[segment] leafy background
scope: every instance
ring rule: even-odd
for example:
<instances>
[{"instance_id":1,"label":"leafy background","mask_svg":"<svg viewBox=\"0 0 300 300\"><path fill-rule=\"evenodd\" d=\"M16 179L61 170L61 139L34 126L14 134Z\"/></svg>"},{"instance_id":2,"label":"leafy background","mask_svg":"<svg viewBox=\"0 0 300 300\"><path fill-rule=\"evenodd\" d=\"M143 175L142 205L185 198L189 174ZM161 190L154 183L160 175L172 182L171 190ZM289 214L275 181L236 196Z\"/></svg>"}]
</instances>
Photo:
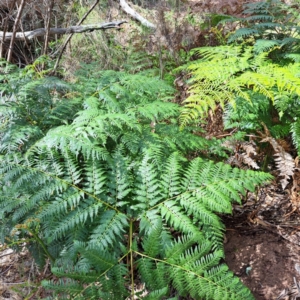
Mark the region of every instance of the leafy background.
<instances>
[{"instance_id":1,"label":"leafy background","mask_svg":"<svg viewBox=\"0 0 300 300\"><path fill-rule=\"evenodd\" d=\"M281 191L288 191L291 198L290 215L298 212L297 159L299 144L298 98L300 91L298 52L298 7L284 4L278 1L265 1L246 5L243 17L216 15L201 16L180 14L183 4L177 1L162 4L136 3L135 8L150 19L156 11L160 23L155 34L133 22L135 31L124 28L127 40L121 39L122 33L101 32L76 36L60 61L53 58L64 40L53 39L49 45L49 55L41 55L36 44L33 62L28 63L27 51L13 53L22 63L17 66L2 60L0 70L1 107L0 161L0 237L2 245L20 251L26 246L40 269L49 268L49 276L38 281L37 286L47 290L46 299L254 299L253 295L229 269L224 262L224 227L221 216L232 213L232 204L244 201L249 193L257 193L260 185L276 180ZM74 21L82 16L89 5L75 2L63 8ZM199 28L198 40L186 40L183 36L192 28ZM108 13L117 13L114 5L101 3ZM217 119L222 132L212 133L210 129ZM31 289L24 299L35 297L38 289ZM206 41L205 47L197 47L200 38ZM98 10L94 10L90 20L97 15L103 17ZM251 220L260 220L251 213Z\"/></svg>"}]
</instances>

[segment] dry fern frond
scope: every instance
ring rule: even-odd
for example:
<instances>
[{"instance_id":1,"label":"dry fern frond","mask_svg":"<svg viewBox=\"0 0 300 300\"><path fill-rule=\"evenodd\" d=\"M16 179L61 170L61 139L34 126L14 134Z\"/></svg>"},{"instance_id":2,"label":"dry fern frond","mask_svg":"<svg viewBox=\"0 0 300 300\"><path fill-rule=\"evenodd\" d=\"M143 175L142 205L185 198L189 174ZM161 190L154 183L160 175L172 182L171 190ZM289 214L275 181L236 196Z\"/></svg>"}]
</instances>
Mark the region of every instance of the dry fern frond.
<instances>
[{"instance_id":1,"label":"dry fern frond","mask_svg":"<svg viewBox=\"0 0 300 300\"><path fill-rule=\"evenodd\" d=\"M288 180L294 175L295 167L295 163L293 157L287 152L284 149L274 138L270 137L267 137L260 141L263 142L267 142L271 144L275 152L274 157L275 155L275 159L274 159L276 166L280 173L279 176L283 178L279 180L283 189L285 189L288 184Z\"/></svg>"},{"instance_id":2,"label":"dry fern frond","mask_svg":"<svg viewBox=\"0 0 300 300\"><path fill-rule=\"evenodd\" d=\"M253 154L253 155L257 155L256 149L255 145L256 146L254 142L246 142L242 143L240 147L244 150L246 151L247 156L249 156Z\"/></svg>"},{"instance_id":3,"label":"dry fern frond","mask_svg":"<svg viewBox=\"0 0 300 300\"><path fill-rule=\"evenodd\" d=\"M240 155L240 159L241 159L243 163L254 169L258 169L260 168L254 160L249 156L248 155L247 153L244 153Z\"/></svg>"},{"instance_id":4,"label":"dry fern frond","mask_svg":"<svg viewBox=\"0 0 300 300\"><path fill-rule=\"evenodd\" d=\"M258 165L252 157L253 156L257 155L254 142L248 142L232 141L226 140L222 145L234 151L234 155L230 157L227 161L230 165L245 169L245 165L254 169L259 169ZM244 151L246 152L241 153L239 152Z\"/></svg>"},{"instance_id":5,"label":"dry fern frond","mask_svg":"<svg viewBox=\"0 0 300 300\"><path fill-rule=\"evenodd\" d=\"M295 276L294 278L294 285L288 288L284 289L281 293L276 299L277 300L295 300L300 298L300 282L297 282Z\"/></svg>"}]
</instances>

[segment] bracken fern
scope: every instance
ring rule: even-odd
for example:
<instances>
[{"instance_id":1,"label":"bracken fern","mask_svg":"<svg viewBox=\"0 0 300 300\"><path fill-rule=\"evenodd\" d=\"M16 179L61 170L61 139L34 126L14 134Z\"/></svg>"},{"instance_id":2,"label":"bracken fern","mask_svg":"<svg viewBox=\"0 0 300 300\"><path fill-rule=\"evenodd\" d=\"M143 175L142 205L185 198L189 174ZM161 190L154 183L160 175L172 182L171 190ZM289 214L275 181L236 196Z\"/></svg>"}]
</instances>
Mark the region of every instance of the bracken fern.
<instances>
[{"instance_id":1,"label":"bracken fern","mask_svg":"<svg viewBox=\"0 0 300 300\"><path fill-rule=\"evenodd\" d=\"M221 261L224 257L223 246L223 227L218 214L231 212L232 201L240 202L240 195L271 178L268 174L234 169L223 163L217 164L199 157L189 161L186 156L195 151L208 150L215 143L193 134L193 129L187 127L180 131L177 120L180 110L178 105L167 101L174 90L158 79L112 71L94 73L93 79L81 78L75 99L80 106L72 120L61 124L54 119L53 125L42 130L43 136L31 142L21 151L3 149L1 159L0 231L1 241L16 245L26 238L28 246L40 265L44 265L46 257L51 260L52 272L61 279L53 281L44 281L43 286L53 291L54 295L48 299L120 299L139 297L146 299L176 299L180 296L189 296L195 299L254 299L250 292ZM38 118L39 127L44 128L43 122ZM88 89L83 89L85 83Z\"/></svg>"}]
</instances>

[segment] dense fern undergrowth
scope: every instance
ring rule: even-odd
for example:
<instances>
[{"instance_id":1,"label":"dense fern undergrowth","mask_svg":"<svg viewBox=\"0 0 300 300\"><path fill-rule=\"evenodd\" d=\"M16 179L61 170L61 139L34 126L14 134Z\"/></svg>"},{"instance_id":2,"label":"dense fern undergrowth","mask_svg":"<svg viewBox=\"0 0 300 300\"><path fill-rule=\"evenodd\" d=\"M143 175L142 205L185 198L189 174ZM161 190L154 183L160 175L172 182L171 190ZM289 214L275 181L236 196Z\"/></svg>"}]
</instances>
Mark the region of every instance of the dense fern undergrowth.
<instances>
[{"instance_id":1,"label":"dense fern undergrowth","mask_svg":"<svg viewBox=\"0 0 300 300\"><path fill-rule=\"evenodd\" d=\"M269 163L274 165L278 171L281 187L285 190L296 170L295 158L300 152L300 140L299 105L300 87L299 38L300 30L299 7L289 5L277 0L271 0L245 4L244 18L226 18L223 22L233 21L237 26L237 30L229 34L227 44L214 47L203 47L194 49L189 53L193 60L175 70L188 73L189 95L183 102L184 106L180 116L181 129L194 120L203 120L218 107L222 108L223 115L224 129L243 132L251 138L259 152L264 153L263 169L267 171ZM257 168L251 157L247 155L247 160L242 162L246 165ZM242 139L242 143L249 140ZM283 148L284 144L289 146Z\"/></svg>"},{"instance_id":2,"label":"dense fern undergrowth","mask_svg":"<svg viewBox=\"0 0 300 300\"><path fill-rule=\"evenodd\" d=\"M56 279L41 282L44 287L54 293L50 299L176 299L187 296L197 299L254 299L250 292L228 268L224 263L223 238L223 227L218 214L231 213L232 202L240 202L240 196L269 180L271 176L265 173L234 168L219 161L228 154L221 144L225 141L208 140L202 137L198 128L191 126L179 127L178 118L181 112L180 105L171 102L174 95L174 89L162 80L140 74L130 74L113 71L95 71L92 76L87 76L91 66L83 67L78 74L76 83L71 84L55 77L43 77L31 72L23 72L3 62L0 76L1 104L0 109L1 129L0 133L1 157L0 234L1 242L17 250L23 248L24 242L41 268L49 260Z\"/></svg>"}]
</instances>

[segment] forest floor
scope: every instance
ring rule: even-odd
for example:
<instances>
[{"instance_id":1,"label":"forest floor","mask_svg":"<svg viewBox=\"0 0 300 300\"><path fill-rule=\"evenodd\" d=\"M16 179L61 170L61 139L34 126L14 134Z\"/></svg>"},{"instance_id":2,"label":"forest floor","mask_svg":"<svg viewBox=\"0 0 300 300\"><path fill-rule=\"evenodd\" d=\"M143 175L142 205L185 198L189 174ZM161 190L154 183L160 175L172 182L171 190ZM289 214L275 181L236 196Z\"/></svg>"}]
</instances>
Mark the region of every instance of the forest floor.
<instances>
[{"instance_id":1,"label":"forest floor","mask_svg":"<svg viewBox=\"0 0 300 300\"><path fill-rule=\"evenodd\" d=\"M282 216L282 213L289 211L290 203L288 195L276 189L272 184L260 189L257 194L248 193L242 205L235 205L233 215L222 218L226 226L226 232L224 243L226 257L225 262L229 267L253 293L256 300L275 300L284 291L288 292L295 282L300 282L300 226L300 214L296 211L289 215ZM18 254L9 249L0 252L0 300L8 300L39 299L46 296L45 292L35 284L49 275L49 267L39 271L26 250ZM280 299L294 299L281 297Z\"/></svg>"},{"instance_id":2,"label":"forest floor","mask_svg":"<svg viewBox=\"0 0 300 300\"><path fill-rule=\"evenodd\" d=\"M225 244L226 262L229 267L242 281L250 289L254 295L256 300L275 300L285 290L289 291L294 283L294 277L299 283L300 279L300 274L295 270L300 260L300 246L289 242L276 234L258 227L259 228L245 227L241 229L227 230L227 243ZM291 298L281 298L284 299L293 299Z\"/></svg>"}]
</instances>

